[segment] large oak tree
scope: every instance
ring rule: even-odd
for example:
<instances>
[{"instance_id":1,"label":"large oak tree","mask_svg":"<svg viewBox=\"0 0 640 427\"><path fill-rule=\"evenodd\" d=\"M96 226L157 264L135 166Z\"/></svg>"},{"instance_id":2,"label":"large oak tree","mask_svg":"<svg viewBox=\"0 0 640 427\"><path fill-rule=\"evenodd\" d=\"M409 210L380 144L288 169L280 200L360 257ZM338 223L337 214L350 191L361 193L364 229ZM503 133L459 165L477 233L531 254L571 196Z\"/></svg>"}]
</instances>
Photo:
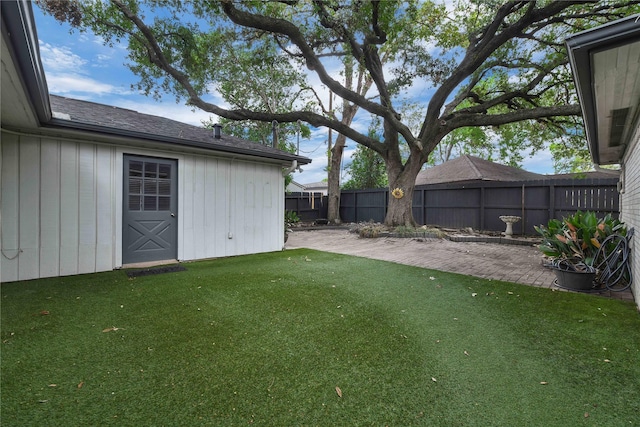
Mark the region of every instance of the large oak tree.
<instances>
[{"instance_id":1,"label":"large oak tree","mask_svg":"<svg viewBox=\"0 0 640 427\"><path fill-rule=\"evenodd\" d=\"M640 11L637 0L588 2L580 0L542 1L463 1L448 5L432 1L374 1L290 0L274 2L226 0L218 1L152 1L122 0L79 2L60 0L41 0L42 6L58 18L101 35L107 43L127 41L132 70L140 76L138 87L150 93L172 92L193 106L231 120L250 120L285 123L301 121L315 127L326 127L378 153L385 161L390 189L403 189L404 198L390 197L386 220L387 225L414 225L411 207L416 175L437 146L448 134L466 127L499 127L525 122L529 131L554 129L560 135L581 133L574 118L580 114L563 41L567 35ZM207 100L209 92L223 89L230 76L230 56L248 58L259 55L262 66L292 66L300 76L292 84L295 89L311 94L285 111L270 111L239 102L222 105ZM383 124L381 141L352 126L354 109L376 116ZM344 101L342 115L324 108L310 83L311 76ZM400 113L401 100L414 97L425 104L418 129L412 130ZM339 77L331 72L338 62L352 73ZM371 86L367 91L354 89L354 77Z\"/></svg>"}]
</instances>

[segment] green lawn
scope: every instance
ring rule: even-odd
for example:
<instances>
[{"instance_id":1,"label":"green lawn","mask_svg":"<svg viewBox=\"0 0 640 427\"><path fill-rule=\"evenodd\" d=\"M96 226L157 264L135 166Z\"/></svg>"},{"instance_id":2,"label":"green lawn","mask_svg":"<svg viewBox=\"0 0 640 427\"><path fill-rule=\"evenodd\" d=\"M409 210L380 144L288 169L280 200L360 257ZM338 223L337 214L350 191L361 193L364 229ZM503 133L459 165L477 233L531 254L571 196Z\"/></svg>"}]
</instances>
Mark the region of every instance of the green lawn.
<instances>
[{"instance_id":1,"label":"green lawn","mask_svg":"<svg viewBox=\"0 0 640 427\"><path fill-rule=\"evenodd\" d=\"M619 426L640 424L640 318L633 303L480 279L378 261L306 250L298 250L185 264L188 271L128 279L124 271L1 284L1 421L3 426L141 425L170 426L214 425L319 426L355 425L502 426Z\"/></svg>"}]
</instances>

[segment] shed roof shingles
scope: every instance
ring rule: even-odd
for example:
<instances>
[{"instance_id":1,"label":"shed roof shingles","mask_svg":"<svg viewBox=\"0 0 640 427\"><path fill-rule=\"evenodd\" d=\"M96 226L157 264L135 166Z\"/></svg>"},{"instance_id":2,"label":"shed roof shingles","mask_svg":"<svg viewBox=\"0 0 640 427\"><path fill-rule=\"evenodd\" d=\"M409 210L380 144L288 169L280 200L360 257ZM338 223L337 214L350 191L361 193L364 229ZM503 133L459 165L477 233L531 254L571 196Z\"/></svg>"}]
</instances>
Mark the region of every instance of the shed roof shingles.
<instances>
[{"instance_id":1,"label":"shed roof shingles","mask_svg":"<svg viewBox=\"0 0 640 427\"><path fill-rule=\"evenodd\" d=\"M58 96L50 95L51 110L59 117L67 117L71 123L80 123L94 127L109 129L119 132L124 131L153 139L154 136L172 140L176 143L183 143L188 146L194 143L205 143L207 148L229 152L251 153L257 156L287 160L296 160L302 164L311 163L310 159L285 152L281 150L228 135L223 135L218 139L214 138L212 130L187 124L170 119L141 113L128 109Z\"/></svg>"}]
</instances>

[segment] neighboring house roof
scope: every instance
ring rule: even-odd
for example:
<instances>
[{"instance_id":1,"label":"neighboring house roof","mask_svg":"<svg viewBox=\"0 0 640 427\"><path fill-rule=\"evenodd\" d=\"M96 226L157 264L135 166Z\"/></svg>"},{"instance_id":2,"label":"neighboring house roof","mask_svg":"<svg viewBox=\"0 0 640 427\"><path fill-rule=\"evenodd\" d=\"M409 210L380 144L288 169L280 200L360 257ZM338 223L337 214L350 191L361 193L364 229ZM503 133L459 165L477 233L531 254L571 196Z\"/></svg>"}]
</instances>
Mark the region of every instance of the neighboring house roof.
<instances>
[{"instance_id":1,"label":"neighboring house roof","mask_svg":"<svg viewBox=\"0 0 640 427\"><path fill-rule=\"evenodd\" d=\"M621 170L611 170L607 171L597 171L581 172L573 173L559 174L545 175L544 177L547 179L604 179L619 178L621 174Z\"/></svg>"},{"instance_id":2,"label":"neighboring house roof","mask_svg":"<svg viewBox=\"0 0 640 427\"><path fill-rule=\"evenodd\" d=\"M634 15L596 28L578 33L568 38L566 42L577 91L582 108L587 137L593 161L597 164L614 164L620 162L633 131L638 125L640 118L640 35L640 15Z\"/></svg>"},{"instance_id":3,"label":"neighboring house roof","mask_svg":"<svg viewBox=\"0 0 640 427\"><path fill-rule=\"evenodd\" d=\"M518 181L544 179L544 175L526 171L522 169L512 167L499 164L473 156L468 155L464 155L460 157L422 171L418 175L416 179L416 185L424 185L454 182L482 180L487 181Z\"/></svg>"},{"instance_id":4,"label":"neighboring house roof","mask_svg":"<svg viewBox=\"0 0 640 427\"><path fill-rule=\"evenodd\" d=\"M304 187L303 185L296 182L297 181L292 180L288 185L286 189L286 191L291 192L302 192L304 191Z\"/></svg>"},{"instance_id":5,"label":"neighboring house roof","mask_svg":"<svg viewBox=\"0 0 640 427\"><path fill-rule=\"evenodd\" d=\"M295 181L292 181L287 188L288 191L295 192L312 192L314 191L319 192L328 190L328 182L321 182L305 184L301 184Z\"/></svg>"},{"instance_id":6,"label":"neighboring house roof","mask_svg":"<svg viewBox=\"0 0 640 427\"><path fill-rule=\"evenodd\" d=\"M307 191L316 190L327 190L328 188L328 183L326 182L315 182L317 183L302 184L302 185Z\"/></svg>"},{"instance_id":7,"label":"neighboring house roof","mask_svg":"<svg viewBox=\"0 0 640 427\"><path fill-rule=\"evenodd\" d=\"M4 129L19 131L33 131L35 126L40 133L53 131L59 135L81 132L112 139L128 138L130 144L172 144L177 146L208 150L236 155L256 157L300 164L310 164L310 159L242 139L224 135L214 139L213 131L164 118L140 113L130 110L96 103L49 95L38 47L38 42L31 2L26 0L12 1L0 1L2 20L2 125Z\"/></svg>"}]
</instances>

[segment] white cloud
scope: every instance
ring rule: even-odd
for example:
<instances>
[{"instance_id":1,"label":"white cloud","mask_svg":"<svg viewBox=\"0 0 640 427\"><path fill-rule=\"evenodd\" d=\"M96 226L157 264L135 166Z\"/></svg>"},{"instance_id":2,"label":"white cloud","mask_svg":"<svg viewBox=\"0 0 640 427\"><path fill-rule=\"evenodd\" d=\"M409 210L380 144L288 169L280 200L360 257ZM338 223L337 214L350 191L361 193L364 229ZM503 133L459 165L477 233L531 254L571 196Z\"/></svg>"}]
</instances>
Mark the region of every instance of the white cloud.
<instances>
[{"instance_id":1,"label":"white cloud","mask_svg":"<svg viewBox=\"0 0 640 427\"><path fill-rule=\"evenodd\" d=\"M552 154L548 149L544 149L546 150L538 151L534 156L528 156L528 153L526 153L522 163L523 169L531 172L543 174L554 174L553 161Z\"/></svg>"},{"instance_id":2,"label":"white cloud","mask_svg":"<svg viewBox=\"0 0 640 427\"><path fill-rule=\"evenodd\" d=\"M95 56L95 60L91 64L92 67L105 67L110 66L109 62L113 59L111 55L101 54L96 54Z\"/></svg>"},{"instance_id":3,"label":"white cloud","mask_svg":"<svg viewBox=\"0 0 640 427\"><path fill-rule=\"evenodd\" d=\"M208 121L209 117L217 121L217 116L211 113L198 109L193 110L188 106L171 102L154 102L150 99L151 102L143 102L131 100L118 100L117 106L133 110L144 114L148 114L167 118L196 126L202 126L202 121Z\"/></svg>"},{"instance_id":4,"label":"white cloud","mask_svg":"<svg viewBox=\"0 0 640 427\"><path fill-rule=\"evenodd\" d=\"M88 61L75 54L68 47L62 47L54 46L48 43L44 43L40 40L40 47L41 59L45 68L49 72L55 72L70 71L79 72Z\"/></svg>"},{"instance_id":5,"label":"white cloud","mask_svg":"<svg viewBox=\"0 0 640 427\"><path fill-rule=\"evenodd\" d=\"M46 72L47 83L51 93L68 96L73 96L81 99L87 98L87 94L91 94L99 96L108 94L129 95L133 93L129 88L125 89L111 84L100 81L92 77L90 73L86 70L89 60L83 58L72 51L69 47L63 46L55 46L49 43L45 43L41 39L40 44L41 59ZM103 61L109 58L105 55L97 55L98 61Z\"/></svg>"},{"instance_id":6,"label":"white cloud","mask_svg":"<svg viewBox=\"0 0 640 427\"><path fill-rule=\"evenodd\" d=\"M81 98L86 97L86 94L93 94L99 96L108 94L129 95L133 93L129 90L125 90L109 84L100 82L89 77L77 74L48 72L47 75L47 82L50 92L56 94Z\"/></svg>"}]
</instances>

